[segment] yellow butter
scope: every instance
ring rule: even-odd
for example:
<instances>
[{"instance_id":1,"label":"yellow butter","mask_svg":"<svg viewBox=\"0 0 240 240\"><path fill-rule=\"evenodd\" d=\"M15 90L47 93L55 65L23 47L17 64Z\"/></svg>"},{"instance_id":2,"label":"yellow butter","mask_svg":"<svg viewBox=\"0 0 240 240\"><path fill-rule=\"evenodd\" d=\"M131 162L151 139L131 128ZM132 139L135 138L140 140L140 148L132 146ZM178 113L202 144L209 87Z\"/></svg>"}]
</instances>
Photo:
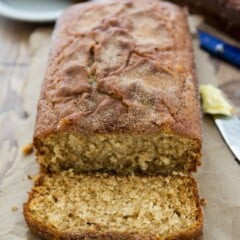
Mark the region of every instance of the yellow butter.
<instances>
[{"instance_id":1,"label":"yellow butter","mask_svg":"<svg viewBox=\"0 0 240 240\"><path fill-rule=\"evenodd\" d=\"M228 115L228 116L232 115L233 109L233 108L224 97L220 89L217 88L211 85L200 85L200 92L202 100L202 108L205 113L215 114L219 114Z\"/></svg>"}]
</instances>

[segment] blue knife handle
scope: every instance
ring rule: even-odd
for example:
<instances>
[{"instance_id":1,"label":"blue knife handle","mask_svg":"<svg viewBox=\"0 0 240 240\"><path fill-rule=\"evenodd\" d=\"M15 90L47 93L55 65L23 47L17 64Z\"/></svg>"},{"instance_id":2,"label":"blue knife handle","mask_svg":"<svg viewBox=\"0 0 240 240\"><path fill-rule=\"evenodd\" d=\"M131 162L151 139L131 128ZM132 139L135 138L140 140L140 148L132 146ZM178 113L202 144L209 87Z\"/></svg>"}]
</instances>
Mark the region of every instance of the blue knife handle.
<instances>
[{"instance_id":1,"label":"blue knife handle","mask_svg":"<svg viewBox=\"0 0 240 240\"><path fill-rule=\"evenodd\" d=\"M219 39L212 35L201 30L199 30L198 33L200 44L201 47L207 51L215 56L223 59L236 66L240 68L240 48L233 46Z\"/></svg>"}]
</instances>

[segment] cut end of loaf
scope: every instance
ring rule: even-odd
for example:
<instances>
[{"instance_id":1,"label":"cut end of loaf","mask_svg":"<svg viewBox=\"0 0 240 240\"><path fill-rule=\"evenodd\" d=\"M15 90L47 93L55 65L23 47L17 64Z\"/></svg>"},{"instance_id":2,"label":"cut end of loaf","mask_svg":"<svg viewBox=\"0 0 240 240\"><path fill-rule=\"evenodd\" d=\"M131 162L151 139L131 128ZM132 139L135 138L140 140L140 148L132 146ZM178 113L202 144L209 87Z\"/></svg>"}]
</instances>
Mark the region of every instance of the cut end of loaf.
<instances>
[{"instance_id":1,"label":"cut end of loaf","mask_svg":"<svg viewBox=\"0 0 240 240\"><path fill-rule=\"evenodd\" d=\"M107 172L116 173L124 175L133 173L138 174L162 174L170 173L174 171L183 172L190 172L196 170L196 166L199 165L200 153L201 146L198 140L181 137L175 134L167 133L163 133L148 135L138 135L123 133L117 134L96 134L92 135L54 134L42 140L39 139L35 141L35 145L38 150L38 161L44 168L53 172L57 172L73 168L75 172L79 173L86 172Z\"/></svg>"},{"instance_id":2,"label":"cut end of loaf","mask_svg":"<svg viewBox=\"0 0 240 240\"><path fill-rule=\"evenodd\" d=\"M77 175L70 171L66 171L55 175L46 175L42 176L30 194L29 200L24 206L24 214L29 227L43 237L47 239L85 239L197 239L201 233L202 229L202 215L198 193L196 184L192 178L187 176L145 177L130 176L126 177L103 175Z\"/></svg>"}]
</instances>

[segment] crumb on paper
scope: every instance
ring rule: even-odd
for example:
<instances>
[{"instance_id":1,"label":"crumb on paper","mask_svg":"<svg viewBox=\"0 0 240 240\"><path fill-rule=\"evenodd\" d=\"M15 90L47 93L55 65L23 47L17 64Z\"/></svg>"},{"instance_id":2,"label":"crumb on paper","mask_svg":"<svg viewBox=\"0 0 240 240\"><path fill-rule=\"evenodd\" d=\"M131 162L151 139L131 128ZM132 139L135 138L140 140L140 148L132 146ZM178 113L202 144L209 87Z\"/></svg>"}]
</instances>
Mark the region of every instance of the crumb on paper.
<instances>
[{"instance_id":1,"label":"crumb on paper","mask_svg":"<svg viewBox=\"0 0 240 240\"><path fill-rule=\"evenodd\" d=\"M203 206L206 206L207 204L207 200L204 198L200 200L200 204Z\"/></svg>"},{"instance_id":2,"label":"crumb on paper","mask_svg":"<svg viewBox=\"0 0 240 240\"><path fill-rule=\"evenodd\" d=\"M17 206L13 206L11 210L13 211L11 212L15 212L19 209L18 208Z\"/></svg>"},{"instance_id":3,"label":"crumb on paper","mask_svg":"<svg viewBox=\"0 0 240 240\"><path fill-rule=\"evenodd\" d=\"M22 149L21 149L23 154L26 155L28 155L32 153L33 151L33 144L31 143L28 144L22 147Z\"/></svg>"},{"instance_id":4,"label":"crumb on paper","mask_svg":"<svg viewBox=\"0 0 240 240\"><path fill-rule=\"evenodd\" d=\"M31 175L32 180L34 183L37 182L40 176L41 175L37 174L32 176Z\"/></svg>"},{"instance_id":5,"label":"crumb on paper","mask_svg":"<svg viewBox=\"0 0 240 240\"><path fill-rule=\"evenodd\" d=\"M32 180L30 181L36 182L38 180L39 176L39 174L33 175L28 174L27 177L27 179Z\"/></svg>"},{"instance_id":6,"label":"crumb on paper","mask_svg":"<svg viewBox=\"0 0 240 240\"><path fill-rule=\"evenodd\" d=\"M200 85L200 92L202 100L202 104L203 112L211 114L220 114L228 116L231 116L233 113L233 108L230 104L225 98L220 89L217 88L211 85Z\"/></svg>"}]
</instances>

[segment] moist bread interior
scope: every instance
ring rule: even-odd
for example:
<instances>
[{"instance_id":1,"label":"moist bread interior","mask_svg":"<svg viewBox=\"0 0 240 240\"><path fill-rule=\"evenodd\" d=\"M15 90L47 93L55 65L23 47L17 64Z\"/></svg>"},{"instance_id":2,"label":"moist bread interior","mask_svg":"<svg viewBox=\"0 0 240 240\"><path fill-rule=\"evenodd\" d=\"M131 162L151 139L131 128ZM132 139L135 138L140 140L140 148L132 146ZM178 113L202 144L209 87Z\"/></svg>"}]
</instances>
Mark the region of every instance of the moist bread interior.
<instances>
[{"instance_id":1,"label":"moist bread interior","mask_svg":"<svg viewBox=\"0 0 240 240\"><path fill-rule=\"evenodd\" d=\"M70 171L66 171L50 176L45 175L38 186L35 187L28 205L25 206L26 214L31 214L32 220L66 233L70 231L79 235L84 232L88 233L102 234L107 233L129 234L148 237L150 236L155 237L150 239L156 239L157 236L170 236L177 233L199 229L202 218L201 212L199 206L196 184L192 178L187 176L143 177L132 176L124 177L104 175L77 175Z\"/></svg>"},{"instance_id":2,"label":"moist bread interior","mask_svg":"<svg viewBox=\"0 0 240 240\"><path fill-rule=\"evenodd\" d=\"M133 173L144 174L159 174L170 173L174 171L187 172L196 170L196 161L199 157L199 146L198 141L187 138L177 136L173 134L161 133L160 134L144 135L122 134L97 134L85 136L68 134L56 135L52 135L43 141L41 150L38 154L38 162L47 169L53 172L58 172L62 169L68 169L72 168L76 172L105 172L123 174L129 174Z\"/></svg>"}]
</instances>

